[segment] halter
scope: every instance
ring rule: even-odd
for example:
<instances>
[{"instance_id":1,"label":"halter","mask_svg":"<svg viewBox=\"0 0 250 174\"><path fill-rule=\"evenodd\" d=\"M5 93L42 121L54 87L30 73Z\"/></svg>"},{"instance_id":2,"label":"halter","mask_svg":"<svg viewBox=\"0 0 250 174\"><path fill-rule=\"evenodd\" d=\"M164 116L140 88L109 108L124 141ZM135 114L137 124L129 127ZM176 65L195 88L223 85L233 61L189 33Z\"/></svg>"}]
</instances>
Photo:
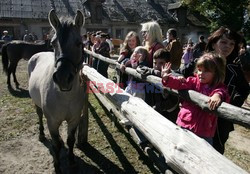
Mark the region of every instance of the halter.
<instances>
[{"instance_id":1,"label":"halter","mask_svg":"<svg viewBox=\"0 0 250 174\"><path fill-rule=\"evenodd\" d=\"M84 60L83 61L83 56L80 61L76 66L70 59L67 59L63 57L62 57L58 59L57 60L55 63L55 68L57 68L57 65L59 62L63 62L61 63L65 62L69 62L74 68L75 69L75 73L76 73L82 68L82 64Z\"/></svg>"},{"instance_id":2,"label":"halter","mask_svg":"<svg viewBox=\"0 0 250 174\"><path fill-rule=\"evenodd\" d=\"M82 64L84 60L83 55L84 57L84 49L83 44L81 44L82 50L82 56L80 61L77 65L73 65L75 64L69 59L64 59L66 58L62 57L56 60L58 61L55 62L55 66L53 67L57 68L57 64L60 62L65 62L66 61L70 62L70 64L74 67L75 71L76 74L83 66Z\"/></svg>"},{"instance_id":3,"label":"halter","mask_svg":"<svg viewBox=\"0 0 250 174\"><path fill-rule=\"evenodd\" d=\"M63 62L67 61L71 63L70 64L74 67L75 71L76 74L80 69L81 69L83 65L82 64L84 60L83 56L84 56L83 44L81 45L82 49L82 56L80 62L76 65L69 59L67 59L63 57L62 57L58 59L57 60L55 63L55 68L57 68L58 61L59 62Z\"/></svg>"}]
</instances>

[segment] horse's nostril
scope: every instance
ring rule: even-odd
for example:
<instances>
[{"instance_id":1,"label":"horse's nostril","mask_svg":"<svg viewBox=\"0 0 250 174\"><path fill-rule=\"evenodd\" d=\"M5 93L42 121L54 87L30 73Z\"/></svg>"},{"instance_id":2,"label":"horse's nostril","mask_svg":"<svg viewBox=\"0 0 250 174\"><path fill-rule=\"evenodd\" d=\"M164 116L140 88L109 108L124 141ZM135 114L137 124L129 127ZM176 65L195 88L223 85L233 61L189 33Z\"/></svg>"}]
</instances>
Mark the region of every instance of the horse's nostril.
<instances>
[{"instance_id":1,"label":"horse's nostril","mask_svg":"<svg viewBox=\"0 0 250 174\"><path fill-rule=\"evenodd\" d=\"M72 82L74 77L73 74L69 74L68 81L68 83L71 83Z\"/></svg>"}]
</instances>

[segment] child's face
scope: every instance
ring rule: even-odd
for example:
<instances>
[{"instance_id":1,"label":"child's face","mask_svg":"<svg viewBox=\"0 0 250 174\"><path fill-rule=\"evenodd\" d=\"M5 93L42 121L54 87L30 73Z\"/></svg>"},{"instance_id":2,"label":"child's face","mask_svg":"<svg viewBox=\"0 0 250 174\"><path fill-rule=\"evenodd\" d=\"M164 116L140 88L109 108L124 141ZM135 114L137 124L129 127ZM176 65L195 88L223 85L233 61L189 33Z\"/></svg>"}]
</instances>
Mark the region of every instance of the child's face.
<instances>
[{"instance_id":1,"label":"child's face","mask_svg":"<svg viewBox=\"0 0 250 174\"><path fill-rule=\"evenodd\" d=\"M138 50L135 50L131 56L131 59L136 60L137 63L139 60L142 61L144 60L141 60L143 56L142 55Z\"/></svg>"},{"instance_id":2,"label":"child's face","mask_svg":"<svg viewBox=\"0 0 250 174\"><path fill-rule=\"evenodd\" d=\"M174 39L172 35L173 34L167 33L167 40L170 41Z\"/></svg>"},{"instance_id":3,"label":"child's face","mask_svg":"<svg viewBox=\"0 0 250 174\"><path fill-rule=\"evenodd\" d=\"M198 67L197 69L197 73L200 80L200 83L208 84L212 84L214 77L214 73L210 71L205 70L205 68L201 66L202 67Z\"/></svg>"},{"instance_id":4,"label":"child's face","mask_svg":"<svg viewBox=\"0 0 250 174\"><path fill-rule=\"evenodd\" d=\"M130 49L134 49L137 45L137 41L135 36L133 36L129 38L128 41L128 45Z\"/></svg>"},{"instance_id":5,"label":"child's face","mask_svg":"<svg viewBox=\"0 0 250 174\"><path fill-rule=\"evenodd\" d=\"M159 59L154 59L153 61L154 65L154 69L157 70L161 71L162 67L167 63L164 59L157 58Z\"/></svg>"}]
</instances>

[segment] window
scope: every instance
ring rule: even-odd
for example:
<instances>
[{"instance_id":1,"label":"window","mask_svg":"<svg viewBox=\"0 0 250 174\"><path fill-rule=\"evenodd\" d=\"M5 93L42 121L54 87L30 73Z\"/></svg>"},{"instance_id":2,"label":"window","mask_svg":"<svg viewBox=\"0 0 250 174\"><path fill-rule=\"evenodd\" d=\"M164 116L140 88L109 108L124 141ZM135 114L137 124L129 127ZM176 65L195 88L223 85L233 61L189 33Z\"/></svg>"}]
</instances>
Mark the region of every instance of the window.
<instances>
[{"instance_id":1,"label":"window","mask_svg":"<svg viewBox=\"0 0 250 174\"><path fill-rule=\"evenodd\" d=\"M124 30L122 29L116 29L116 35L115 35L117 39L123 39L124 37Z\"/></svg>"}]
</instances>

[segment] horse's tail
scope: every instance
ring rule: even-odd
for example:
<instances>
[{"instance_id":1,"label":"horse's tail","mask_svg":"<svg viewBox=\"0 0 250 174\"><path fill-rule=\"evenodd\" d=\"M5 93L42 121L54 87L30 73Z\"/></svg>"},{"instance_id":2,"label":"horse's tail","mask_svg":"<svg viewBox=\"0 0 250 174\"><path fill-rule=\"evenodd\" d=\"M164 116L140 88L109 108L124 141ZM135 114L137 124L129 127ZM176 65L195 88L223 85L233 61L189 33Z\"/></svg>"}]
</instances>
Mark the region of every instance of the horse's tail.
<instances>
[{"instance_id":1,"label":"horse's tail","mask_svg":"<svg viewBox=\"0 0 250 174\"><path fill-rule=\"evenodd\" d=\"M8 44L4 44L2 47L2 58L3 70L7 75L8 71L9 59L8 60L7 48Z\"/></svg>"}]
</instances>

